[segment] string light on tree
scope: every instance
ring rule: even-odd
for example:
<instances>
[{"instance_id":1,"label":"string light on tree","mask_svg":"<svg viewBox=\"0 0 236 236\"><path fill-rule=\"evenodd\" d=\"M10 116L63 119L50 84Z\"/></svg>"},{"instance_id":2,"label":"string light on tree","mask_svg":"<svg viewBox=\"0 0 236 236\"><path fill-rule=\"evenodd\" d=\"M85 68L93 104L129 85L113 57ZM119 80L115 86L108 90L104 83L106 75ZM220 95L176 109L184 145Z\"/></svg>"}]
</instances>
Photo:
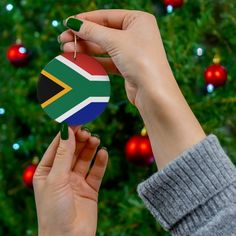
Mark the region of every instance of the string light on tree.
<instances>
[{"instance_id":1,"label":"string light on tree","mask_svg":"<svg viewBox=\"0 0 236 236\"><path fill-rule=\"evenodd\" d=\"M196 43L195 45L194 43L193 50L194 55L195 55L199 58L203 57L204 53L205 55L206 49L205 45L204 45L200 43Z\"/></svg>"},{"instance_id":2,"label":"string light on tree","mask_svg":"<svg viewBox=\"0 0 236 236\"><path fill-rule=\"evenodd\" d=\"M182 6L184 2L184 0L164 0L164 5L166 6L168 14L169 13L171 13L175 7L176 8L182 7Z\"/></svg>"},{"instance_id":3,"label":"string light on tree","mask_svg":"<svg viewBox=\"0 0 236 236\"><path fill-rule=\"evenodd\" d=\"M206 89L208 93L212 93L213 92L215 88L214 85L210 84L209 83L206 87Z\"/></svg>"},{"instance_id":4,"label":"string light on tree","mask_svg":"<svg viewBox=\"0 0 236 236\"><path fill-rule=\"evenodd\" d=\"M199 47L196 49L196 53L198 57L199 57L203 56L204 52L203 48Z\"/></svg>"},{"instance_id":5,"label":"string light on tree","mask_svg":"<svg viewBox=\"0 0 236 236\"><path fill-rule=\"evenodd\" d=\"M166 9L168 13L172 13L174 9L172 5L168 5L166 8Z\"/></svg>"},{"instance_id":6,"label":"string light on tree","mask_svg":"<svg viewBox=\"0 0 236 236\"><path fill-rule=\"evenodd\" d=\"M59 22L57 20L53 20L51 23L53 27L57 27L59 24Z\"/></svg>"},{"instance_id":7,"label":"string light on tree","mask_svg":"<svg viewBox=\"0 0 236 236\"><path fill-rule=\"evenodd\" d=\"M0 115L4 115L5 113L5 109L2 107L0 107Z\"/></svg>"},{"instance_id":8,"label":"string light on tree","mask_svg":"<svg viewBox=\"0 0 236 236\"><path fill-rule=\"evenodd\" d=\"M13 6L12 4L7 4L6 7L7 12L8 11L12 11L14 7Z\"/></svg>"},{"instance_id":9,"label":"string light on tree","mask_svg":"<svg viewBox=\"0 0 236 236\"><path fill-rule=\"evenodd\" d=\"M12 146L13 149L15 150L19 150L20 148L20 144L18 143L14 143Z\"/></svg>"}]
</instances>

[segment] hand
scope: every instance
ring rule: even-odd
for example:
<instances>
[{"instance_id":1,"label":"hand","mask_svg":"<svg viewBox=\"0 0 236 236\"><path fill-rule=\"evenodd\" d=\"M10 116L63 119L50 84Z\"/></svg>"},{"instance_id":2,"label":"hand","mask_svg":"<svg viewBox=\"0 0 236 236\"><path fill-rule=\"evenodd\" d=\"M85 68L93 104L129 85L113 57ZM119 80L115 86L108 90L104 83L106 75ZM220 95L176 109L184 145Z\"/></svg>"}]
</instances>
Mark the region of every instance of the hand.
<instances>
[{"instance_id":1,"label":"hand","mask_svg":"<svg viewBox=\"0 0 236 236\"><path fill-rule=\"evenodd\" d=\"M110 73L119 73L124 77L127 96L131 103L135 104L139 111L143 119L148 132L155 158L160 170L185 150L205 138L205 134L200 125L184 98L174 77L168 62L156 20L154 16L148 13L138 11L122 10L99 10L75 15L76 19L68 18L65 23L70 29L64 32L59 36L59 40L62 44L62 49L67 52L75 50L73 40L75 33L80 39L76 50L92 55L108 54L109 58L97 58Z\"/></svg>"},{"instance_id":2,"label":"hand","mask_svg":"<svg viewBox=\"0 0 236 236\"><path fill-rule=\"evenodd\" d=\"M108 54L109 58L96 57L109 73L120 73L125 79L125 86L128 99L139 108L141 102L140 98L144 91L154 86L158 90L158 76L172 77L172 73L168 63L166 57L156 20L154 16L148 13L139 11L119 10L99 10L76 15L76 19L80 19L83 23L79 31L75 31L67 30L60 35L59 40L62 44L62 47L65 52L74 51L74 32L79 38L77 48L78 52L83 52L92 55ZM148 76L152 72L157 76ZM67 26L72 26L67 21ZM81 24L78 20L77 25Z\"/></svg>"},{"instance_id":3,"label":"hand","mask_svg":"<svg viewBox=\"0 0 236 236\"><path fill-rule=\"evenodd\" d=\"M107 150L101 149L97 152L94 164L89 172L88 172L91 161L95 154L100 141L98 138L91 136L89 132L78 129L75 133L69 127L69 136L68 140L61 139L59 133L55 138L48 148L37 168L33 179L39 227L39 236L50 236L54 235L59 236L76 236L80 235L87 236L93 236L96 234L97 220L97 205L99 188L104 174L108 159Z\"/></svg>"}]
</instances>

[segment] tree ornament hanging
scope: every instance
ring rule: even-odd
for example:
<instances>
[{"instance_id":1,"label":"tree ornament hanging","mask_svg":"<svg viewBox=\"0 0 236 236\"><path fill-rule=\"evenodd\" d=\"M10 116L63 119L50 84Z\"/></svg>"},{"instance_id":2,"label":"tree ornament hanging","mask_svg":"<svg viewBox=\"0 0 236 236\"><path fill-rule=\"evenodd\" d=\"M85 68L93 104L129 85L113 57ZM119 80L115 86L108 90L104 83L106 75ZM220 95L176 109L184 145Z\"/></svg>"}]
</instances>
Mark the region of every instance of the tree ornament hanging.
<instances>
[{"instance_id":1,"label":"tree ornament hanging","mask_svg":"<svg viewBox=\"0 0 236 236\"><path fill-rule=\"evenodd\" d=\"M39 103L46 113L53 119L60 123L65 122L69 125L83 125L97 118L105 109L108 104L110 96L110 83L109 78L105 70L99 62L92 57L75 51L74 53L64 53L56 57L47 64L41 72L37 90ZM75 38L75 50L76 48L76 36Z\"/></svg>"},{"instance_id":2,"label":"tree ornament hanging","mask_svg":"<svg viewBox=\"0 0 236 236\"><path fill-rule=\"evenodd\" d=\"M38 157L34 157L32 161L32 164L30 165L24 170L22 178L24 184L28 187L32 187L33 182L32 184L34 174L36 170L39 160Z\"/></svg>"},{"instance_id":3,"label":"tree ornament hanging","mask_svg":"<svg viewBox=\"0 0 236 236\"><path fill-rule=\"evenodd\" d=\"M135 135L130 138L127 142L125 148L126 159L131 162L138 165L145 166L151 165L154 161L154 158L153 153L151 147L150 141L145 130L144 129L141 131L141 135Z\"/></svg>"},{"instance_id":4,"label":"tree ornament hanging","mask_svg":"<svg viewBox=\"0 0 236 236\"><path fill-rule=\"evenodd\" d=\"M174 8L178 8L182 6L184 2L184 0L164 0L164 4L166 7L171 6Z\"/></svg>"},{"instance_id":5,"label":"tree ornament hanging","mask_svg":"<svg viewBox=\"0 0 236 236\"><path fill-rule=\"evenodd\" d=\"M24 45L20 43L18 43L11 45L8 49L7 54L7 58L11 64L15 66L16 67L21 67L25 66L28 62L29 60L30 54L28 50Z\"/></svg>"},{"instance_id":6,"label":"tree ornament hanging","mask_svg":"<svg viewBox=\"0 0 236 236\"><path fill-rule=\"evenodd\" d=\"M221 65L220 62L220 58L218 55L214 57L213 62L214 64L208 67L207 68L204 73L205 81L206 85L212 85L215 87L219 87L224 86L227 80L227 72L226 68Z\"/></svg>"}]
</instances>

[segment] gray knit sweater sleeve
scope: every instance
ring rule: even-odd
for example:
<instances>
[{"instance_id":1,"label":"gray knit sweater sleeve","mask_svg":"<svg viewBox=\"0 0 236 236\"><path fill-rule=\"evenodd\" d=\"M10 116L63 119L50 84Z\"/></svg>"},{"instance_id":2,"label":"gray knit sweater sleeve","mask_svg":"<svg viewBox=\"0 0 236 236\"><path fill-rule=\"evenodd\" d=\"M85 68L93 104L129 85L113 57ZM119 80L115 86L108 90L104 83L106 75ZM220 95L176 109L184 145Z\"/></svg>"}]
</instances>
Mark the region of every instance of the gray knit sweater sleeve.
<instances>
[{"instance_id":1,"label":"gray knit sweater sleeve","mask_svg":"<svg viewBox=\"0 0 236 236\"><path fill-rule=\"evenodd\" d=\"M225 153L215 135L209 135L208 137L184 152L175 160L162 170L156 173L138 186L138 192L147 207L156 219L163 226L165 230L170 231L172 235L179 236L191 235L198 236L229 236L236 235L236 168Z\"/></svg>"}]
</instances>

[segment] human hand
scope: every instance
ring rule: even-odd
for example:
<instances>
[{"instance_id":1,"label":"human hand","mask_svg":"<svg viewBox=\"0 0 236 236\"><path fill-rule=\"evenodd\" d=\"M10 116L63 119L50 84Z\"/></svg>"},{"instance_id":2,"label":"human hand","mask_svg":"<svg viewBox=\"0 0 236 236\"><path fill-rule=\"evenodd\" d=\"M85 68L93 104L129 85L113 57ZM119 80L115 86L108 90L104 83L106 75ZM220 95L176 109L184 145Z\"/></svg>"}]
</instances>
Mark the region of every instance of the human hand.
<instances>
[{"instance_id":1,"label":"human hand","mask_svg":"<svg viewBox=\"0 0 236 236\"><path fill-rule=\"evenodd\" d=\"M59 236L75 236L73 235L93 236L96 234L97 220L97 209L98 193L100 186L106 167L108 159L108 154L106 150L101 149L97 152L94 164L88 173L90 164L95 154L100 141L97 137L91 136L89 132L79 129L74 133L69 127L69 136L67 140L60 139L60 133L56 136L48 148L43 157L36 170L33 180L39 227L39 236L50 236L54 235Z\"/></svg>"},{"instance_id":2,"label":"human hand","mask_svg":"<svg viewBox=\"0 0 236 236\"><path fill-rule=\"evenodd\" d=\"M71 29L66 31L59 36L59 40L62 44L62 48L65 52L74 51L74 33L79 37L77 44L77 51L92 55L108 54L109 58L96 57L109 73L120 73L125 79L125 86L128 99L139 108L142 103L142 98L145 93L150 93L150 89L160 89L161 85L161 79L171 77L172 73L168 63L155 17L148 13L139 11L123 10L98 10L89 12L76 15L76 19L72 17L68 18L65 24Z\"/></svg>"},{"instance_id":3,"label":"human hand","mask_svg":"<svg viewBox=\"0 0 236 236\"><path fill-rule=\"evenodd\" d=\"M110 58L106 58L96 57L109 73L120 73L125 79L125 87L128 99L137 107L144 121L151 142L154 155L159 168L162 168L174 159L179 154L204 138L205 134L196 118L189 107L182 94L174 77L168 62L156 20L154 16L148 13L138 11L124 10L98 10L79 14L74 17L69 17L64 24L70 29L64 32L59 36L59 40L62 44L62 49L67 52L74 50L74 33L79 37L77 51L93 55L107 54Z\"/></svg>"}]
</instances>

